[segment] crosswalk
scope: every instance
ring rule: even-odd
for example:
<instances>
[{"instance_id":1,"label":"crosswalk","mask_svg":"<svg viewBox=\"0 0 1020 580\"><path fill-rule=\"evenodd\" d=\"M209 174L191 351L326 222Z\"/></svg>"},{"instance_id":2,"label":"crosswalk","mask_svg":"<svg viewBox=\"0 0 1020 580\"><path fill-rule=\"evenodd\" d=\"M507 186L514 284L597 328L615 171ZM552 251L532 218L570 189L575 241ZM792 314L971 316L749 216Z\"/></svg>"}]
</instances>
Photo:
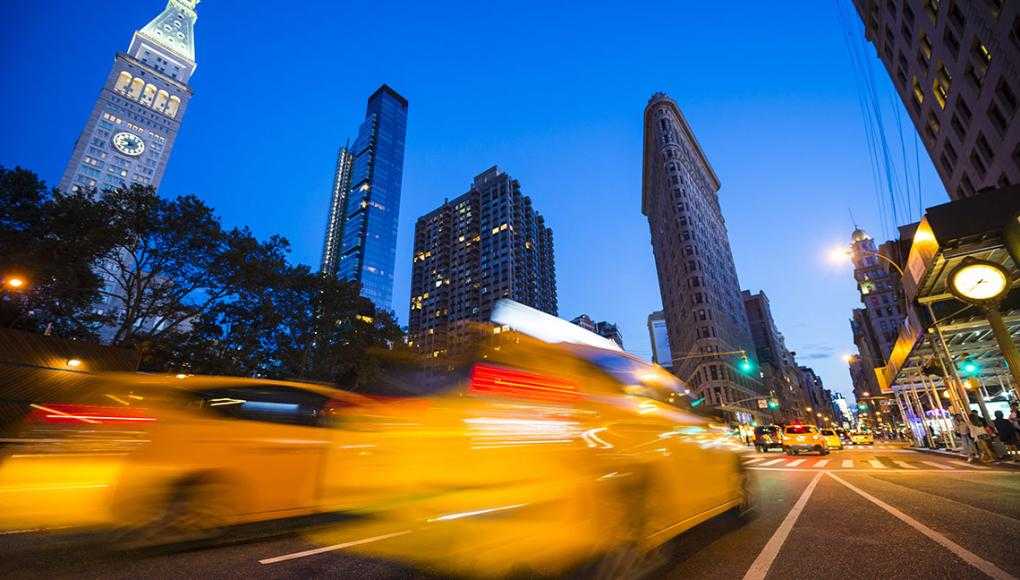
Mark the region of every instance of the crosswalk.
<instances>
[{"instance_id":1,"label":"crosswalk","mask_svg":"<svg viewBox=\"0 0 1020 580\"><path fill-rule=\"evenodd\" d=\"M985 470L992 469L988 466L947 459L940 461L917 460L909 461L884 457L877 457L866 459L849 459L835 460L823 457L815 458L801 458L783 457L779 458L755 457L743 461L744 465L750 468L775 469L801 469L806 470L821 469L908 470Z\"/></svg>"}]
</instances>

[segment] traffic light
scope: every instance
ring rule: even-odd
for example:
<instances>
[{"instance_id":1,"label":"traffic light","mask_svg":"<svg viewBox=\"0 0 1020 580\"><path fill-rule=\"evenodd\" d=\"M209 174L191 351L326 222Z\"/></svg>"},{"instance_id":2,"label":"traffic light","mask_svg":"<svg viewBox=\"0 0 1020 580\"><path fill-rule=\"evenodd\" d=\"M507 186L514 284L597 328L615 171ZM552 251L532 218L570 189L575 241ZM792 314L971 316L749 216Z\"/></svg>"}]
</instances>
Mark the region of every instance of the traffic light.
<instances>
[{"instance_id":1,"label":"traffic light","mask_svg":"<svg viewBox=\"0 0 1020 580\"><path fill-rule=\"evenodd\" d=\"M867 411L868 409L868 404L863 402L858 404L858 410L863 411Z\"/></svg>"},{"instance_id":2,"label":"traffic light","mask_svg":"<svg viewBox=\"0 0 1020 580\"><path fill-rule=\"evenodd\" d=\"M769 399L768 404L768 408L771 410L777 410L780 408L780 404L778 400L773 398L774 399Z\"/></svg>"},{"instance_id":3,"label":"traffic light","mask_svg":"<svg viewBox=\"0 0 1020 580\"><path fill-rule=\"evenodd\" d=\"M697 407L704 403L704 402L706 398L704 396L697 399L691 401L691 403L690 403L692 407Z\"/></svg>"},{"instance_id":4,"label":"traffic light","mask_svg":"<svg viewBox=\"0 0 1020 580\"><path fill-rule=\"evenodd\" d=\"M979 375L981 371L981 365L978 361L971 358L966 358L958 364L958 369L961 375L965 377L970 377Z\"/></svg>"},{"instance_id":5,"label":"traffic light","mask_svg":"<svg viewBox=\"0 0 1020 580\"><path fill-rule=\"evenodd\" d=\"M738 368L740 372L746 375L750 375L754 370L755 367L754 362L750 360L746 353L738 364Z\"/></svg>"}]
</instances>

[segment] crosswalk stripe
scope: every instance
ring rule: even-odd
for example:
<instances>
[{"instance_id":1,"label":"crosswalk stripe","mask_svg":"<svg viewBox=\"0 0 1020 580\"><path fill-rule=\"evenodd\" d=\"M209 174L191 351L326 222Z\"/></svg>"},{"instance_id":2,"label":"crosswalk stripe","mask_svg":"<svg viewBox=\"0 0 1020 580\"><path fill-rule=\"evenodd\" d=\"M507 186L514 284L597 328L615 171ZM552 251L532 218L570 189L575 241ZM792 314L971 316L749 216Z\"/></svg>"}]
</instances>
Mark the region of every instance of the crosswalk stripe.
<instances>
[{"instance_id":1,"label":"crosswalk stripe","mask_svg":"<svg viewBox=\"0 0 1020 580\"><path fill-rule=\"evenodd\" d=\"M952 464L970 468L977 469L989 469L989 467L961 461L950 461Z\"/></svg>"},{"instance_id":2,"label":"crosswalk stripe","mask_svg":"<svg viewBox=\"0 0 1020 580\"><path fill-rule=\"evenodd\" d=\"M926 461L921 461L921 463L935 467L939 469L945 470L949 470L953 469L952 467L942 464L934 462Z\"/></svg>"},{"instance_id":3,"label":"crosswalk stripe","mask_svg":"<svg viewBox=\"0 0 1020 580\"><path fill-rule=\"evenodd\" d=\"M909 469L917 469L916 467L910 464L903 461L894 460L893 462L897 465L902 468Z\"/></svg>"},{"instance_id":4,"label":"crosswalk stripe","mask_svg":"<svg viewBox=\"0 0 1020 580\"><path fill-rule=\"evenodd\" d=\"M825 467L828 463L831 460L827 459L823 459L816 462L812 467L819 468Z\"/></svg>"},{"instance_id":5,"label":"crosswalk stripe","mask_svg":"<svg viewBox=\"0 0 1020 580\"><path fill-rule=\"evenodd\" d=\"M782 459L775 459L761 464L761 466L768 466L773 465L784 462L786 460Z\"/></svg>"},{"instance_id":6,"label":"crosswalk stripe","mask_svg":"<svg viewBox=\"0 0 1020 580\"><path fill-rule=\"evenodd\" d=\"M788 467L794 467L804 463L807 460L803 459L800 459L792 461L788 464Z\"/></svg>"},{"instance_id":7,"label":"crosswalk stripe","mask_svg":"<svg viewBox=\"0 0 1020 580\"><path fill-rule=\"evenodd\" d=\"M845 468L853 468L853 460L843 460L842 463L842 467Z\"/></svg>"},{"instance_id":8,"label":"crosswalk stripe","mask_svg":"<svg viewBox=\"0 0 1020 580\"><path fill-rule=\"evenodd\" d=\"M876 459L873 459L869 460L870 465L875 468L882 469L886 468L886 466Z\"/></svg>"},{"instance_id":9,"label":"crosswalk stripe","mask_svg":"<svg viewBox=\"0 0 1020 580\"><path fill-rule=\"evenodd\" d=\"M743 462L744 465L747 465L755 463L762 461L764 461L764 458L756 458L754 459L748 460Z\"/></svg>"}]
</instances>

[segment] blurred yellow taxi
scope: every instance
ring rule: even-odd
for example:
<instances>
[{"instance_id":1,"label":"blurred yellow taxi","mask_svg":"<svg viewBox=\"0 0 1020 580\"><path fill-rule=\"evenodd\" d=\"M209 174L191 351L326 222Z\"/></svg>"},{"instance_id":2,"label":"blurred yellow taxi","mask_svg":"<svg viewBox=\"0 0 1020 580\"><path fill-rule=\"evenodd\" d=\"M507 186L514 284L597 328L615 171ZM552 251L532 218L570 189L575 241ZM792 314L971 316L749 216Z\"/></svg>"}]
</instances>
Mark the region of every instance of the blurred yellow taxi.
<instances>
[{"instance_id":1,"label":"blurred yellow taxi","mask_svg":"<svg viewBox=\"0 0 1020 580\"><path fill-rule=\"evenodd\" d=\"M822 455L827 455L829 452L826 441L816 426L810 425L793 424L795 425L787 425L784 429L784 441L783 439L784 451L789 455L795 455L802 452L817 452Z\"/></svg>"},{"instance_id":2,"label":"blurred yellow taxi","mask_svg":"<svg viewBox=\"0 0 1020 580\"><path fill-rule=\"evenodd\" d=\"M340 466L322 461L338 439L328 419L337 407L363 402L365 398L328 387L310 384L225 377L174 376L133 373L90 374L64 370L11 368L0 367L6 386L0 395L0 436L0 531L91 526L146 530L150 537L172 541L198 536L224 525L312 513L321 509L322 478Z\"/></svg>"},{"instance_id":3,"label":"blurred yellow taxi","mask_svg":"<svg viewBox=\"0 0 1020 580\"><path fill-rule=\"evenodd\" d=\"M850 438L852 444L857 445L870 445L874 443L874 438L872 433L868 432L853 432Z\"/></svg>"},{"instance_id":4,"label":"blurred yellow taxi","mask_svg":"<svg viewBox=\"0 0 1020 580\"><path fill-rule=\"evenodd\" d=\"M618 553L622 547L645 553L687 529L726 511L748 512L754 503L749 483L738 457L744 446L729 436L724 426L694 413L679 381L668 372L625 353L575 344L549 344L515 332L493 332L486 329L469 352L429 380L394 373L370 388L371 394L389 397L373 405L340 409L338 423L346 426L350 444L367 450L347 460L349 478L335 480L337 498L346 498L349 508L368 517L359 525L344 525L318 535L315 542L331 546L367 537L401 535L353 548L367 554L414 562L445 573L499 575L524 570L551 572L594 557L598 562L629 560Z\"/></svg>"},{"instance_id":5,"label":"blurred yellow taxi","mask_svg":"<svg viewBox=\"0 0 1020 580\"><path fill-rule=\"evenodd\" d=\"M428 371L415 363L386 365L381 377L355 394L320 385L240 378L127 374L90 374L56 370L4 373L9 388L0 392L4 420L0 464L0 531L82 526L128 530L129 546L204 538L230 525L326 512L344 512L355 517L311 533L309 540L329 546L354 540L357 551L458 574L499 575L524 570L553 573L588 562L602 575L621 573L621 563L633 563L677 534L724 512L749 513L755 497L739 457L744 447L727 434L725 427L693 412L682 385L673 375L623 352L576 344L551 344L519 333L484 327L465 355Z\"/></svg>"},{"instance_id":6,"label":"blurred yellow taxi","mask_svg":"<svg viewBox=\"0 0 1020 580\"><path fill-rule=\"evenodd\" d=\"M819 434L824 438L827 448L840 450L844 449L842 438L839 435L834 429L821 429Z\"/></svg>"}]
</instances>

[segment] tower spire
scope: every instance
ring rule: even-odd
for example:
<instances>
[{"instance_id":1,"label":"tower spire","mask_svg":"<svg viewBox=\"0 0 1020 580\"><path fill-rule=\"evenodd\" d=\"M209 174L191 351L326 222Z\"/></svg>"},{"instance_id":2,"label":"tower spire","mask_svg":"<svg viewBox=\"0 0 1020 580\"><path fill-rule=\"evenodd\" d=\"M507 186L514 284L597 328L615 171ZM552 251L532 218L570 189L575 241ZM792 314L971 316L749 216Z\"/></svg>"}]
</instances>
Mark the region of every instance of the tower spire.
<instances>
[{"instance_id":1,"label":"tower spire","mask_svg":"<svg viewBox=\"0 0 1020 580\"><path fill-rule=\"evenodd\" d=\"M194 26L197 20L197 13L195 9L200 0L168 0L167 4L163 11L142 28L135 33L129 52L134 55L140 40L152 43L170 52L176 57L185 59L193 70L195 66Z\"/></svg>"}]
</instances>

